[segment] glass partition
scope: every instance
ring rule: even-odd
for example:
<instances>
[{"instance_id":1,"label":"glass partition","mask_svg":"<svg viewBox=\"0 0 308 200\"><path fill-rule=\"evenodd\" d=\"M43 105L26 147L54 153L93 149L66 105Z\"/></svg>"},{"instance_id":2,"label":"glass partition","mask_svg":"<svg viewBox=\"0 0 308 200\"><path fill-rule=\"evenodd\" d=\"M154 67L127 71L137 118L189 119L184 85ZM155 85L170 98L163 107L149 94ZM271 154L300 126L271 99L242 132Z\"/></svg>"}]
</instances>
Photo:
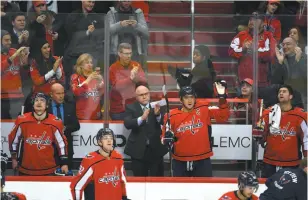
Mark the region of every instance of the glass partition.
<instances>
[{"instance_id":1,"label":"glass partition","mask_svg":"<svg viewBox=\"0 0 308 200\"><path fill-rule=\"evenodd\" d=\"M253 137L252 130L262 126L260 118L266 108L279 103L278 92L281 85L286 84L293 88L292 108L299 107L307 111L307 26L305 7L299 5L299 12L295 15L278 15L272 16L255 13L244 14L234 13L233 2L203 2L197 1L193 3L187 1L171 2L152 1L150 5L150 12L145 15L140 11L129 14L111 10L106 14L88 14L86 18L77 13L58 14L43 12L40 17L30 12L25 16L21 14L14 18L24 22L19 25L13 20L14 31L7 18L1 18L2 28L6 28L8 32L1 31L2 47L1 82L1 103L2 149L9 154L8 136L18 115L24 116L32 111L36 93L41 92L49 96L47 112L63 120L67 128L78 120L65 116L66 110L56 107L63 100L72 107L80 124L80 129L73 129L67 136L75 153L71 167L74 172L78 169L81 160L87 152L97 150L98 146L95 137L100 128L109 127L115 131L117 145L116 149L123 155L128 176L133 176L130 152L126 149L126 144L135 142L129 127L124 120L128 115L132 105L138 101L149 101L152 113L156 103L161 104L161 114L167 113L164 99L168 98L170 109L182 109L182 103L179 97L179 88L190 84L196 91L198 102L212 109L219 108L219 100L214 82L225 80L227 85L227 102L230 115L227 121L221 122L212 117L206 124L211 130L211 147L214 153L212 157L213 177L236 177L239 171L251 169L260 173L264 150L260 145L261 139ZM163 176L170 176L171 166L168 152L163 159ZM143 106L139 105L139 114L132 115L136 121L144 115ZM60 83L65 89L65 97L57 85L50 87L55 83ZM137 90L135 86L140 84L147 87ZM11 17L17 14L6 13Z\"/></svg>"}]
</instances>

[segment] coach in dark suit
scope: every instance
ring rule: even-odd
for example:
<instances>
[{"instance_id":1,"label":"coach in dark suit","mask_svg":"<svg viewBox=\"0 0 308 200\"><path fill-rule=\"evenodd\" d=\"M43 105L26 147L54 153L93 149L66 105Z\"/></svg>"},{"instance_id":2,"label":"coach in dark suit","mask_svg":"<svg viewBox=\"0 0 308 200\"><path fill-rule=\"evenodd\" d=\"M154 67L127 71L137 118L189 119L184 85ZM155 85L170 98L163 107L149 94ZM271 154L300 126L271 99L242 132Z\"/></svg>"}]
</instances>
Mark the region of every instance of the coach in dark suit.
<instances>
[{"instance_id":1,"label":"coach in dark suit","mask_svg":"<svg viewBox=\"0 0 308 200\"><path fill-rule=\"evenodd\" d=\"M61 84L57 83L56 83L51 86L51 91L50 95L52 99L51 103L48 107L48 113L50 113L56 116L60 119L62 120L64 127L64 133L67 138L68 146L68 166L71 171L73 162L72 164L74 151L73 150L73 141L72 132L78 131L80 129L80 125L76 115L76 110L75 103L72 99L68 100L67 95L65 96L64 88Z\"/></svg>"},{"instance_id":2,"label":"coach in dark suit","mask_svg":"<svg viewBox=\"0 0 308 200\"><path fill-rule=\"evenodd\" d=\"M135 90L136 96L136 102L132 104L127 105L125 110L126 116L124 119L124 124L126 128L132 130L128 138L127 143L125 147L124 153L131 156L132 162L132 169L134 176L164 176L163 157L167 152L167 150L161 143L160 137L161 133L161 125L163 121L163 116L160 111L160 107L157 103L154 108L151 107L150 102L150 94L149 89L147 85L143 83L138 83Z\"/></svg>"}]
</instances>

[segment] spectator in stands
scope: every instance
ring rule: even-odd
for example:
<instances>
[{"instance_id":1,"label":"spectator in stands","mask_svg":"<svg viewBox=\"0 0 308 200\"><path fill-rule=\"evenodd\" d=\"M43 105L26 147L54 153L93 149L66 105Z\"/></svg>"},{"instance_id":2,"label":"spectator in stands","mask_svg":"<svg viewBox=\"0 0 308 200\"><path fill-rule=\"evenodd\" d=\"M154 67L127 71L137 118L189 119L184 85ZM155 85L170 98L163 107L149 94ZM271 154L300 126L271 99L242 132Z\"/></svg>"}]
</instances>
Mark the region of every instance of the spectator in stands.
<instances>
[{"instance_id":1,"label":"spectator in stands","mask_svg":"<svg viewBox=\"0 0 308 200\"><path fill-rule=\"evenodd\" d=\"M9 135L9 145L12 161L12 168L19 171L19 175L34 176L53 175L58 167L61 166L61 170L66 174L68 172L67 159L67 143L66 138L63 134L63 126L61 120L59 120L53 115L47 113L48 103L49 98L44 93L36 93L32 100L33 112L26 113L16 119L15 123ZM18 146L22 141L22 147Z\"/></svg>"},{"instance_id":2,"label":"spectator in stands","mask_svg":"<svg viewBox=\"0 0 308 200\"><path fill-rule=\"evenodd\" d=\"M58 40L59 36L58 32L54 29L54 27L57 23L61 23L61 19L58 20L56 17L56 13L52 11L48 10L45 0L41 1L32 1L33 6L30 9L28 15L28 23L29 27L31 44L31 48L36 45L35 42L36 39L43 39L47 40L50 46L53 55L58 55L56 54L55 53L55 41Z\"/></svg>"},{"instance_id":3,"label":"spectator in stands","mask_svg":"<svg viewBox=\"0 0 308 200\"><path fill-rule=\"evenodd\" d=\"M1 30L1 118L4 119L16 118L21 109L22 104L24 95L23 96L22 87L21 72L24 68L24 66L28 65L28 58L29 52L28 48L24 47L20 47L18 50L11 48L11 37L9 33L5 30Z\"/></svg>"},{"instance_id":4,"label":"spectator in stands","mask_svg":"<svg viewBox=\"0 0 308 200\"><path fill-rule=\"evenodd\" d=\"M306 56L308 54L307 47L307 43L304 38L301 32L299 27L292 27L289 31L289 37L293 38L297 43L297 46L300 47L303 52L305 52Z\"/></svg>"},{"instance_id":5,"label":"spectator in stands","mask_svg":"<svg viewBox=\"0 0 308 200\"><path fill-rule=\"evenodd\" d=\"M273 33L273 36L278 44L281 39L281 25L280 21L276 15L280 13L281 12L280 10L281 6L280 4L280 0L269 0L262 2L260 5L260 14L261 12L264 18L264 29Z\"/></svg>"},{"instance_id":6,"label":"spectator in stands","mask_svg":"<svg viewBox=\"0 0 308 200\"><path fill-rule=\"evenodd\" d=\"M62 57L53 56L50 45L45 39L38 39L33 42L36 44L31 50L31 55L32 61L30 69L30 72L33 83L33 93L41 92L49 96L51 85L57 82L60 83L64 83L64 73L62 63Z\"/></svg>"},{"instance_id":7,"label":"spectator in stands","mask_svg":"<svg viewBox=\"0 0 308 200\"><path fill-rule=\"evenodd\" d=\"M195 47L193 57L193 61L195 65L195 67L190 71L188 76L185 76L177 67L174 71L174 67L168 66L168 70L172 77L174 77L177 81L179 86L181 87L188 86L192 86L197 94L197 98L212 98L214 94L213 88L213 84L216 78L216 72L215 72L211 58L210 52L207 46L201 45Z\"/></svg>"},{"instance_id":8,"label":"spectator in stands","mask_svg":"<svg viewBox=\"0 0 308 200\"><path fill-rule=\"evenodd\" d=\"M250 125L252 122L252 102L253 80L249 78L247 78L241 81L241 94L238 98L237 96L236 99L247 99L248 101L248 106L247 108L246 105L247 103L235 103L233 108L235 112L236 117L240 118L244 118L248 117L248 122ZM249 116L246 116L246 112L242 112L247 110L248 107L248 115Z\"/></svg>"},{"instance_id":9,"label":"spectator in stands","mask_svg":"<svg viewBox=\"0 0 308 200\"><path fill-rule=\"evenodd\" d=\"M135 93L137 101L131 104L126 105L125 112L124 124L127 129L131 130L127 143L125 147L124 153L131 156L132 162L132 168L134 176L164 176L163 156L168 152L167 148L161 144L160 140L161 130L161 126L163 123L163 118L164 114L161 113L160 105L156 103L155 107L150 104L150 93L148 85L143 83L137 83Z\"/></svg>"},{"instance_id":10,"label":"spectator in stands","mask_svg":"<svg viewBox=\"0 0 308 200\"><path fill-rule=\"evenodd\" d=\"M147 41L149 37L149 33L146 21L145 20L144 15L141 9L136 9L131 6L132 2L130 1L120 1L117 7L111 7L109 12L107 14L108 22L109 20L111 38L110 43L110 52L111 54L110 59L110 63L112 63L116 60L117 56L117 48L119 44L124 43L128 43L132 45L133 60L140 61L142 55L146 55L147 49Z\"/></svg>"},{"instance_id":11,"label":"spectator in stands","mask_svg":"<svg viewBox=\"0 0 308 200\"><path fill-rule=\"evenodd\" d=\"M67 35L68 41L64 56L64 61L66 77L66 87L68 90L70 86L69 84L70 78L73 72L74 67L79 56L85 53L87 53L91 55L93 59L92 60L94 66L99 66L99 63L102 62L104 53L103 43L104 41L104 22L103 15L96 14L93 10L95 5L95 1L82 0L81 8L74 11L68 15L65 24L65 28Z\"/></svg>"},{"instance_id":12,"label":"spectator in stands","mask_svg":"<svg viewBox=\"0 0 308 200\"><path fill-rule=\"evenodd\" d=\"M77 60L75 68L76 73L72 75L71 80L71 89L76 99L76 111L78 119L85 120L94 120L101 119L101 100L103 99L104 87L104 83L103 78L100 74L100 71L94 71L93 62L93 57L89 54L81 54Z\"/></svg>"},{"instance_id":13,"label":"spectator in stands","mask_svg":"<svg viewBox=\"0 0 308 200\"><path fill-rule=\"evenodd\" d=\"M75 102L71 102L67 100L65 93L64 88L61 84L57 83L56 83L51 86L51 91L50 95L52 99L49 106L48 107L48 113L50 113L58 117L58 119L61 119L64 126L64 135L66 136L68 145L68 166L69 170L72 170L73 164L73 156L74 152L73 147L73 141L72 132L78 131L80 129L80 125L76 115L76 107Z\"/></svg>"},{"instance_id":14,"label":"spectator in stands","mask_svg":"<svg viewBox=\"0 0 308 200\"><path fill-rule=\"evenodd\" d=\"M12 14L12 18L11 20L13 27L9 30L8 30L11 36L12 43L12 47L17 49L22 46L29 46L29 31L25 29L26 25L26 17L24 13L14 13L16 14Z\"/></svg>"},{"instance_id":15,"label":"spectator in stands","mask_svg":"<svg viewBox=\"0 0 308 200\"><path fill-rule=\"evenodd\" d=\"M263 142L266 143L263 160L263 164L262 177L267 178L274 174L281 168L297 168L300 163L302 156L307 157L308 144L307 125L307 114L300 108L292 106L291 101L293 97L293 90L291 86L287 85L281 85L277 95L278 103L263 112L262 120L262 126L264 130L263 138Z\"/></svg>"},{"instance_id":16,"label":"spectator in stands","mask_svg":"<svg viewBox=\"0 0 308 200\"><path fill-rule=\"evenodd\" d=\"M292 105L303 108L306 108L307 100L307 58L306 54L302 53L301 49L297 45L295 39L288 37L283 40L282 46L283 46L282 52L276 47L276 59L272 67L272 78L271 82L274 84L286 84L291 85L294 89L294 95L292 99Z\"/></svg>"},{"instance_id":17,"label":"spectator in stands","mask_svg":"<svg viewBox=\"0 0 308 200\"><path fill-rule=\"evenodd\" d=\"M109 73L110 83L111 87L110 100L110 116L112 120L123 120L125 115L125 105L129 104L134 102L135 98L134 94L135 86L136 82L146 82L145 74L141 66L138 62L131 60L132 54L132 46L127 43L122 43L119 45L118 52L119 60L114 63L110 66Z\"/></svg>"},{"instance_id":18,"label":"spectator in stands","mask_svg":"<svg viewBox=\"0 0 308 200\"><path fill-rule=\"evenodd\" d=\"M272 33L264 30L263 23L263 18L259 15L257 13L253 13L254 16L250 18L248 26L250 30L240 32L232 41L229 50L229 55L234 58L238 59L238 76L239 80L243 80L247 78L253 79L253 60L252 56L253 48L253 32L255 22L258 29L259 33L258 56L258 71L259 75L258 86L263 87L270 85L269 78L268 78L270 74L269 67L271 60L274 55L275 50L276 42L272 35Z\"/></svg>"},{"instance_id":19,"label":"spectator in stands","mask_svg":"<svg viewBox=\"0 0 308 200\"><path fill-rule=\"evenodd\" d=\"M16 4L8 2L7 0L2 0L1 3L1 29L3 30L7 30L7 31L11 29L12 28L11 19L12 14L16 12L19 12L19 8Z\"/></svg>"}]
</instances>

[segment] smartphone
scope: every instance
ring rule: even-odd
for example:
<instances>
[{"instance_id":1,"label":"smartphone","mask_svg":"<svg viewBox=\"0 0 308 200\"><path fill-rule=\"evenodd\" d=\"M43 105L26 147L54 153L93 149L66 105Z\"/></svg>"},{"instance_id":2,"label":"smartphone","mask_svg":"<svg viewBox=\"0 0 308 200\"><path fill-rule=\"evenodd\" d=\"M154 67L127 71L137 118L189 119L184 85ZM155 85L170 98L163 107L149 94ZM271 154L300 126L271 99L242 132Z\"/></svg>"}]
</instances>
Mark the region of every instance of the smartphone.
<instances>
[{"instance_id":1,"label":"smartphone","mask_svg":"<svg viewBox=\"0 0 308 200\"><path fill-rule=\"evenodd\" d=\"M95 72L100 73L101 70L100 67L95 67Z\"/></svg>"}]
</instances>

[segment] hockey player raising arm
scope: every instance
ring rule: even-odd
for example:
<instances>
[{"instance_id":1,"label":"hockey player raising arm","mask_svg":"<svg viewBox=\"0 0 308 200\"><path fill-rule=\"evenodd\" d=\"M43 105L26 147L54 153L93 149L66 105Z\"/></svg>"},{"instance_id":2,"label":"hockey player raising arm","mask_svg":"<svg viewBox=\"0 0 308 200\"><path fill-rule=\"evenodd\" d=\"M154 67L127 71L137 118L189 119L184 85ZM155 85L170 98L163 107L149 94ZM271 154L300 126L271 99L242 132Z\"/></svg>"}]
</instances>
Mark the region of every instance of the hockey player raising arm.
<instances>
[{"instance_id":1,"label":"hockey player raising arm","mask_svg":"<svg viewBox=\"0 0 308 200\"><path fill-rule=\"evenodd\" d=\"M100 149L94 152L89 153L82 161L80 166L78 175L73 180L70 186L73 200L81 200L84 189L90 181L94 181L95 193L95 200L128 200L126 194L126 180L124 168L124 162L121 154L114 150L115 140L114 134L112 130L108 128L104 128L99 130L96 136L97 142L100 147Z\"/></svg>"},{"instance_id":2,"label":"hockey player raising arm","mask_svg":"<svg viewBox=\"0 0 308 200\"><path fill-rule=\"evenodd\" d=\"M174 176L183 177L187 176L200 177L212 177L212 167L210 158L213 154L210 141L211 139L210 130L209 126L211 125L210 119L214 119L219 123L228 121L230 113L226 99L226 94L225 81L220 82L215 82L216 87L219 99L219 108L212 108L207 104L201 104L196 98L196 94L192 87L186 86L181 88L179 94L182 105L182 109L174 109L170 111L170 124L167 123L167 119L168 115L165 115L164 124L162 135L162 143L166 144L170 137L174 137L175 141L173 145L172 156L172 168ZM171 131L166 132L166 128Z\"/></svg>"},{"instance_id":3,"label":"hockey player raising arm","mask_svg":"<svg viewBox=\"0 0 308 200\"><path fill-rule=\"evenodd\" d=\"M60 165L62 170L65 175L68 171L67 160L67 140L63 133L63 126L61 120L51 114L47 114L48 102L48 97L42 93L36 93L32 99L33 111L20 116L16 119L15 124L9 136L9 145L12 158L12 163L13 169L16 169L18 165L17 158L19 158L19 165L18 169L20 175L53 175L56 169ZM58 155L54 153L57 151Z\"/></svg>"},{"instance_id":4,"label":"hockey player raising arm","mask_svg":"<svg viewBox=\"0 0 308 200\"><path fill-rule=\"evenodd\" d=\"M239 174L238 179L238 187L239 189L235 191L228 192L223 195L218 199L220 200L258 200L258 198L256 195L252 194L257 191L259 186L259 182L254 172L250 171L246 172L243 172Z\"/></svg>"},{"instance_id":5,"label":"hockey player raising arm","mask_svg":"<svg viewBox=\"0 0 308 200\"><path fill-rule=\"evenodd\" d=\"M296 107L292 107L291 102L293 95L293 90L291 86L287 85L282 85L279 90L278 95L278 99L279 103L269 108L263 112L262 123L262 127L264 127L264 143L265 148L263 162L262 178L268 178L281 168L297 168L303 155L307 156L308 143L307 126L307 113L300 108ZM300 150L302 146L302 153Z\"/></svg>"}]
</instances>

